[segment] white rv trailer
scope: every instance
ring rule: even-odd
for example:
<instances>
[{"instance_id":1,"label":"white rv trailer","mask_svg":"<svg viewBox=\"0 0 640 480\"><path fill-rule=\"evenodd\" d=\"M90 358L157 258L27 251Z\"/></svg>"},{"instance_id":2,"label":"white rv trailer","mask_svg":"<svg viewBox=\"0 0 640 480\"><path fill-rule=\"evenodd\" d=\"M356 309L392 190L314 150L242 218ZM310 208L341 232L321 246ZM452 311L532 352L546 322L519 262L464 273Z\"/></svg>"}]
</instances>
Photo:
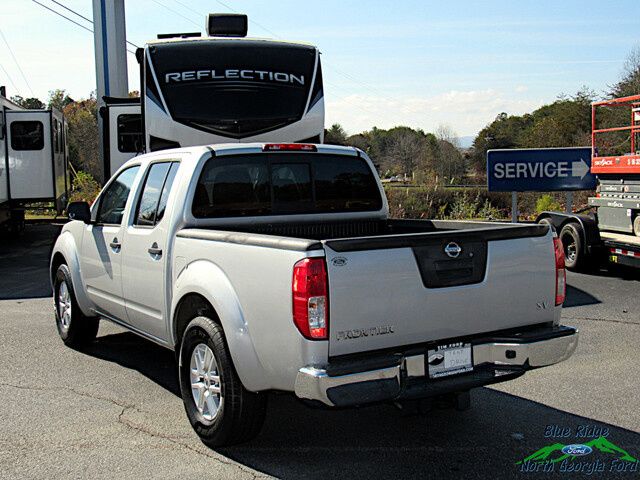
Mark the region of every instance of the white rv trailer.
<instances>
[{"instance_id":1,"label":"white rv trailer","mask_svg":"<svg viewBox=\"0 0 640 480\"><path fill-rule=\"evenodd\" d=\"M250 142L289 142L322 143L324 135L324 98L320 54L316 46L302 43L246 38L246 15L209 15L208 32L210 36L202 37L197 34L179 34L159 35L157 40L148 43L136 53L140 68L141 99L121 99L104 97L105 105L101 110L103 122L103 150L105 181L127 160L140 153L172 148L215 143Z\"/></svg>"},{"instance_id":2,"label":"white rv trailer","mask_svg":"<svg viewBox=\"0 0 640 480\"><path fill-rule=\"evenodd\" d=\"M67 165L68 156L67 139L67 125L61 112L54 109L40 110L24 109L7 98L5 88L0 86L0 224L21 228L24 222L24 209L28 204L39 203L53 203L57 212L61 213L67 202L67 193L70 187Z\"/></svg>"}]
</instances>

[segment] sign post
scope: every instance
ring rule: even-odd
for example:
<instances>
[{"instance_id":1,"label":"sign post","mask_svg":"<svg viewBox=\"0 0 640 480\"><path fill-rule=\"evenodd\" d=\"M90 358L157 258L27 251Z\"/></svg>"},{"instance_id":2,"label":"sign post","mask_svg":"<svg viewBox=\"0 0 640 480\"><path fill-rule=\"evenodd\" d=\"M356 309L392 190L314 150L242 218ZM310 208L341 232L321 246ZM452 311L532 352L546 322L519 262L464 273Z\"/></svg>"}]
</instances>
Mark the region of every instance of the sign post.
<instances>
[{"instance_id":1,"label":"sign post","mask_svg":"<svg viewBox=\"0 0 640 480\"><path fill-rule=\"evenodd\" d=\"M566 191L566 210L570 213L572 209L573 191L595 189L597 182L595 176L590 173L591 157L591 147L570 148L520 149L491 150L487 151L487 179L489 191L497 191L512 192L512 221L517 222L518 215L517 208L517 192L532 191Z\"/></svg>"}]
</instances>

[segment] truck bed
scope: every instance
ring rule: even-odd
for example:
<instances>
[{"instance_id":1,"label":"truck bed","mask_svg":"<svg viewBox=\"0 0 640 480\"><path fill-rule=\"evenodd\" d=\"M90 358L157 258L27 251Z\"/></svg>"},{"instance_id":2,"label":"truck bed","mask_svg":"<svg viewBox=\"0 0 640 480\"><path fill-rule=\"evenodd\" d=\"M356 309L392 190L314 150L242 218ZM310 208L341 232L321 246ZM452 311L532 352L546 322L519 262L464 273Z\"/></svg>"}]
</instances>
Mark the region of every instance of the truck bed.
<instances>
[{"instance_id":1,"label":"truck bed","mask_svg":"<svg viewBox=\"0 0 640 480\"><path fill-rule=\"evenodd\" d=\"M406 243L411 243L417 233L421 237L426 233L435 234L455 231L480 232L488 239L504 239L546 235L547 227L543 225L532 225L470 221L418 220L390 219L386 220L376 220L341 222L308 222L273 224L243 224L183 229L180 234L193 238L201 238L205 231L217 231L221 240L251 243L251 238L263 244L267 240L256 236L238 234L256 234L260 236L271 236L280 237L279 242L283 237L302 240L333 241L352 239L355 241L343 244L353 248L363 243L370 244L372 240L382 248L392 240L392 244L400 246L396 237L403 237ZM213 239L211 235L205 235L209 239Z\"/></svg>"},{"instance_id":2,"label":"truck bed","mask_svg":"<svg viewBox=\"0 0 640 480\"><path fill-rule=\"evenodd\" d=\"M300 251L324 250L328 272L331 335L329 345L330 357L405 346L434 341L455 340L465 336L558 321L560 313L554 302L555 264L549 230L546 225L424 220L392 220L383 221L272 225L239 225L233 229L195 228L181 230L177 237L182 237L251 246ZM251 271L256 278L265 278L267 271Z\"/></svg>"}]
</instances>

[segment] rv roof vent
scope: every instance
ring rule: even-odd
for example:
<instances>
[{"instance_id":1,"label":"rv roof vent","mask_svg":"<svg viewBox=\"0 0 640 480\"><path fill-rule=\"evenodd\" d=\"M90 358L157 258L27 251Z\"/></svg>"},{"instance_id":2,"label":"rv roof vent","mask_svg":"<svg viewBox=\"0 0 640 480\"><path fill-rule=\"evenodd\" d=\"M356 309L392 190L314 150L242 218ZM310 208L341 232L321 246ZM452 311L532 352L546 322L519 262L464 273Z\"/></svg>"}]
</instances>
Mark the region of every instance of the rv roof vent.
<instances>
[{"instance_id":1,"label":"rv roof vent","mask_svg":"<svg viewBox=\"0 0 640 480\"><path fill-rule=\"evenodd\" d=\"M214 13L208 15L206 28L208 36L237 37L246 37L248 29L248 19L247 15L241 14L218 14Z\"/></svg>"}]
</instances>

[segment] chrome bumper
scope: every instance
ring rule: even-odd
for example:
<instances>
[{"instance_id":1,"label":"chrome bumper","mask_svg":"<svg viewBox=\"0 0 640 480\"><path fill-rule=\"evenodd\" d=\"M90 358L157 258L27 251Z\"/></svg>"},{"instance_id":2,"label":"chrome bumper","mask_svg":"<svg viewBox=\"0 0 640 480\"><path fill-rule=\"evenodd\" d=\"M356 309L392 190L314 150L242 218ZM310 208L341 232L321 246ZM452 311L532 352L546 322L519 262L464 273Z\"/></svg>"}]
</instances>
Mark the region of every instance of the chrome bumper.
<instances>
[{"instance_id":1,"label":"chrome bumper","mask_svg":"<svg viewBox=\"0 0 640 480\"><path fill-rule=\"evenodd\" d=\"M360 371L356 362L349 373L333 374L331 369L312 366L303 367L298 372L295 384L295 394L302 399L317 401L329 406L345 406L363 404L400 398L410 389L404 388L413 380L420 380L420 384L431 388L421 388L428 394L429 390L440 393L495 383L522 374L525 370L556 364L569 358L575 350L578 342L578 330L570 327L555 327L551 329L542 330L539 336L524 335L502 336L494 340L475 342L471 339L474 370L473 373L456 375L435 380L426 380L425 354L397 356L392 365ZM478 370L484 374L480 376Z\"/></svg>"}]
</instances>

